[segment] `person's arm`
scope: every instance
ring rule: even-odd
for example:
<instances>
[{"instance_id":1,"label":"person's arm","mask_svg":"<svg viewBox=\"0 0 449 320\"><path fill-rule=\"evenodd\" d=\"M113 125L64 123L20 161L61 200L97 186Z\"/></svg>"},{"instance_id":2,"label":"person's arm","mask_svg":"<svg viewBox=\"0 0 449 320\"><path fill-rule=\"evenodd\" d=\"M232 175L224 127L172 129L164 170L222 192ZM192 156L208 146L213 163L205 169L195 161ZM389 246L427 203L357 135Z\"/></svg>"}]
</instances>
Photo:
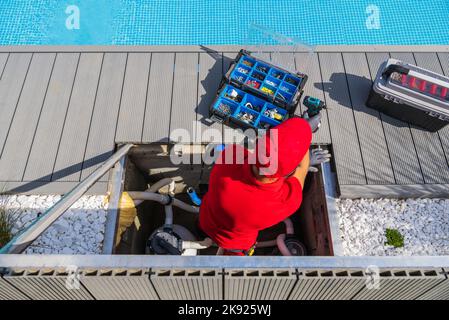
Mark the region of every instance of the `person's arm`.
<instances>
[{"instance_id":1,"label":"person's arm","mask_svg":"<svg viewBox=\"0 0 449 320\"><path fill-rule=\"evenodd\" d=\"M308 171L310 163L310 157L309 152L308 150L303 159L292 175L298 179L300 183L302 188L304 187L305 178L306 178Z\"/></svg>"}]
</instances>

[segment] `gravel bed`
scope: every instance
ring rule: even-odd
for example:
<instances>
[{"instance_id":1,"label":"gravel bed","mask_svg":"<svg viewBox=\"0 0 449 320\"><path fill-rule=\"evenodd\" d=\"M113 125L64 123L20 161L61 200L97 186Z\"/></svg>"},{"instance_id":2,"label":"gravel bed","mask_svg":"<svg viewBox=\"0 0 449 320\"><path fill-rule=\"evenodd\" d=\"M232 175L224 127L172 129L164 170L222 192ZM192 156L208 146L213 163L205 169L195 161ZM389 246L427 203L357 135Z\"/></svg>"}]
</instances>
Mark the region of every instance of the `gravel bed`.
<instances>
[{"instance_id":1,"label":"gravel bed","mask_svg":"<svg viewBox=\"0 0 449 320\"><path fill-rule=\"evenodd\" d=\"M358 256L427 255L431 256L440 255L449 255L449 199L409 199L405 200L389 199L359 199L355 200L345 199L337 199L336 207L339 218L340 236L342 243L344 254L350 256ZM387 228L398 230L404 237L404 246L396 248L385 244L387 240L385 234Z\"/></svg>"},{"instance_id":2,"label":"gravel bed","mask_svg":"<svg viewBox=\"0 0 449 320\"><path fill-rule=\"evenodd\" d=\"M105 196L83 196L39 237L25 252L28 254L97 254L101 253L107 212L105 202ZM0 202L14 218L14 227L11 231L15 234L28 226L42 213L62 198L58 195L41 196L35 195L26 196L22 195L13 195L11 196L0 196Z\"/></svg>"}]
</instances>

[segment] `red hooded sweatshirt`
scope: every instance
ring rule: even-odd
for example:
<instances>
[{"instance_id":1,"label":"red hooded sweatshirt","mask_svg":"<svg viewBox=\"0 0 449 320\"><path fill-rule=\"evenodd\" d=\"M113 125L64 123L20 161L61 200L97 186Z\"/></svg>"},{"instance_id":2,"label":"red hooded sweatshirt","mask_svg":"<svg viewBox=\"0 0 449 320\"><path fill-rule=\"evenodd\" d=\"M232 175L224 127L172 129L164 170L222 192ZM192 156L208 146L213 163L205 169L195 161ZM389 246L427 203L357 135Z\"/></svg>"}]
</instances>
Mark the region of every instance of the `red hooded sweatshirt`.
<instances>
[{"instance_id":1,"label":"red hooded sweatshirt","mask_svg":"<svg viewBox=\"0 0 449 320\"><path fill-rule=\"evenodd\" d=\"M202 201L199 220L200 228L222 248L248 250L256 241L259 231L272 226L282 221L298 210L302 201L302 188L298 179L294 177L285 178L299 165L311 144L312 134L310 127L305 120L298 118L292 118L268 131L266 135L257 142L256 150L265 150L265 157L260 157L254 162L254 155L239 145L232 145L226 148L219 156L211 172L208 191ZM267 184L259 182L252 173L251 167L254 163L259 168L267 168L265 175L269 177L278 177L277 181ZM243 160L237 156L238 152L243 152Z\"/></svg>"}]
</instances>

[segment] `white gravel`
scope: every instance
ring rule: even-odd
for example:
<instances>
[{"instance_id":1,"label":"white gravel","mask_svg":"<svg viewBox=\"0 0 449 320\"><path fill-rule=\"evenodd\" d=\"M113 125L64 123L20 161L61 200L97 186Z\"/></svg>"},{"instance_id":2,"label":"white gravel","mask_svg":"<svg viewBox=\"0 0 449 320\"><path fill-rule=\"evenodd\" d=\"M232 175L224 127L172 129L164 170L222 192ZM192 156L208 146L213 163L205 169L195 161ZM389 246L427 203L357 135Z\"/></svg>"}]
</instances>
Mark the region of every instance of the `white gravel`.
<instances>
[{"instance_id":1,"label":"white gravel","mask_svg":"<svg viewBox=\"0 0 449 320\"><path fill-rule=\"evenodd\" d=\"M107 212L105 202L105 196L83 196L39 237L25 252L28 254L97 254L101 253ZM13 195L11 196L0 196L0 204L4 205L8 211L14 215L15 219L14 227L12 232L16 233L31 224L37 217L62 198L58 195L41 196L35 195L26 196L22 195Z\"/></svg>"},{"instance_id":2,"label":"white gravel","mask_svg":"<svg viewBox=\"0 0 449 320\"><path fill-rule=\"evenodd\" d=\"M381 256L402 255L406 256L415 255L449 255L449 199L409 199L405 200L389 199L359 199L355 200L343 199L337 199L336 206L339 219L340 233L344 254L350 256ZM385 232L386 228L397 229L404 237L404 247L400 248L385 245L386 239Z\"/></svg>"}]
</instances>

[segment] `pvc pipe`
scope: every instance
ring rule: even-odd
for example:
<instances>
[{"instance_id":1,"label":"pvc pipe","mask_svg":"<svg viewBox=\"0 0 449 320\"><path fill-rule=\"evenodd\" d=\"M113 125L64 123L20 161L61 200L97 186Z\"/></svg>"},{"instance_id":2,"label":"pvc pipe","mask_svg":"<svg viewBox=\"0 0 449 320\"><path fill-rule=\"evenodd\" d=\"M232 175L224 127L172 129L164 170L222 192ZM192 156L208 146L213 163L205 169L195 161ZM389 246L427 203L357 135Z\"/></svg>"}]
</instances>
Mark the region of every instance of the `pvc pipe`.
<instances>
[{"instance_id":1,"label":"pvc pipe","mask_svg":"<svg viewBox=\"0 0 449 320\"><path fill-rule=\"evenodd\" d=\"M142 200L146 201L146 200L159 202L163 205L168 205L170 202L170 197L167 195L157 194L159 193L148 192L134 191L132 192L128 192L129 196L134 200ZM172 205L180 208L186 211L194 213L199 213L199 208L185 203L177 199L172 198Z\"/></svg>"},{"instance_id":2,"label":"pvc pipe","mask_svg":"<svg viewBox=\"0 0 449 320\"><path fill-rule=\"evenodd\" d=\"M283 256L292 256L292 255L287 247L285 243L286 234L280 234L276 239L277 245L279 250Z\"/></svg>"},{"instance_id":3,"label":"pvc pipe","mask_svg":"<svg viewBox=\"0 0 449 320\"><path fill-rule=\"evenodd\" d=\"M257 241L256 248L260 248L273 247L277 246L277 241L275 240L271 240L267 241L258 242Z\"/></svg>"},{"instance_id":4,"label":"pvc pipe","mask_svg":"<svg viewBox=\"0 0 449 320\"><path fill-rule=\"evenodd\" d=\"M286 227L286 234L294 234L294 227L292 222L291 219L288 218L283 221Z\"/></svg>"},{"instance_id":5,"label":"pvc pipe","mask_svg":"<svg viewBox=\"0 0 449 320\"><path fill-rule=\"evenodd\" d=\"M172 205L166 205L165 208L165 226L171 228L173 225L173 210Z\"/></svg>"},{"instance_id":6,"label":"pvc pipe","mask_svg":"<svg viewBox=\"0 0 449 320\"><path fill-rule=\"evenodd\" d=\"M154 193L158 192L158 190L165 186L170 184L173 183L173 192L174 190L174 185L175 183L173 179L169 178L165 178L160 180L151 186L146 190L143 192L154 192ZM145 200L135 199L134 204L136 206L140 205ZM169 191L171 190L171 186L170 185Z\"/></svg>"}]
</instances>

